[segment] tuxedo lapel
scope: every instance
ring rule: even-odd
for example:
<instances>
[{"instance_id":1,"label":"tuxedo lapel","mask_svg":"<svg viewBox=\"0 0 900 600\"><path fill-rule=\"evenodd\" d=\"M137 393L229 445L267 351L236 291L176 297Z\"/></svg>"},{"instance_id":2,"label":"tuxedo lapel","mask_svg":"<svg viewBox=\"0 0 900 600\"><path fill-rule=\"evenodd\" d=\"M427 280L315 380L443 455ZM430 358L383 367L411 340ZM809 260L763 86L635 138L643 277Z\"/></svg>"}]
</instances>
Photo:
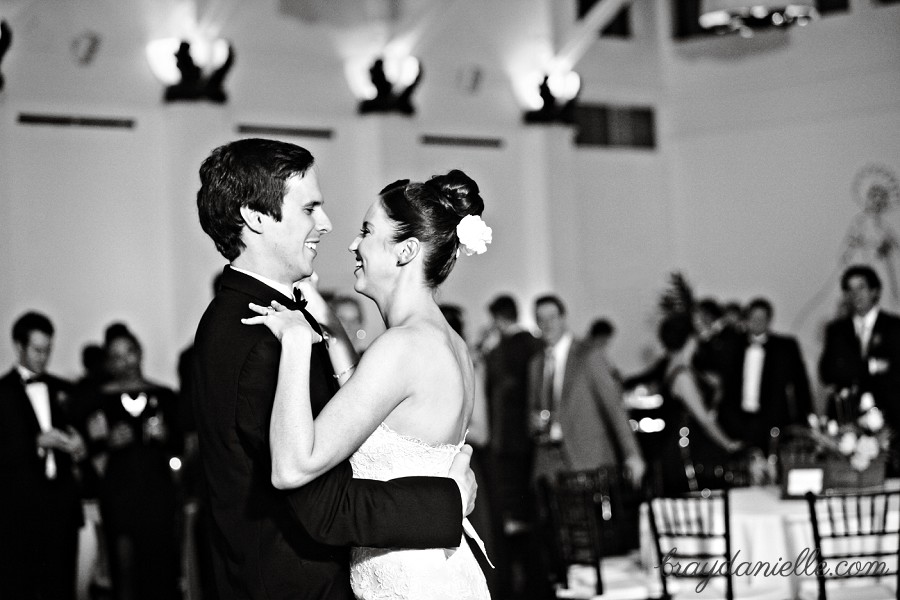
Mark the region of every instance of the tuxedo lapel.
<instances>
[{"instance_id":1,"label":"tuxedo lapel","mask_svg":"<svg viewBox=\"0 0 900 600\"><path fill-rule=\"evenodd\" d=\"M269 305L272 300L276 300L291 309L299 309L316 332L321 334L322 330L318 322L304 307L300 307L293 299L289 299L279 292L253 277L226 266L219 286L225 291L232 290L248 297L248 301L265 306ZM318 414L339 387L336 380L332 377L333 369L328 354L327 347L323 344L313 344L310 362L310 398L314 416Z\"/></svg>"},{"instance_id":2,"label":"tuxedo lapel","mask_svg":"<svg viewBox=\"0 0 900 600\"><path fill-rule=\"evenodd\" d=\"M293 299L290 299L257 279L244 273L234 270L230 266L226 266L223 272L223 276L220 282L220 286L232 289L252 297L255 304L267 306L273 301L277 301L292 310L300 310L317 333L321 334L321 327L314 317L302 306Z\"/></svg>"},{"instance_id":3,"label":"tuxedo lapel","mask_svg":"<svg viewBox=\"0 0 900 600\"><path fill-rule=\"evenodd\" d=\"M882 311L879 311L875 321L873 325L865 358L872 356L880 356L882 343L886 334L887 324L887 319Z\"/></svg>"},{"instance_id":4,"label":"tuxedo lapel","mask_svg":"<svg viewBox=\"0 0 900 600\"><path fill-rule=\"evenodd\" d=\"M25 425L30 433L32 433L36 436L40 434L41 429L38 419L25 388L25 385L20 376L18 371L14 371L12 375L17 383L14 387L15 393L13 400L17 406L20 413L25 419ZM48 382L48 394L50 390Z\"/></svg>"},{"instance_id":5,"label":"tuxedo lapel","mask_svg":"<svg viewBox=\"0 0 900 600\"><path fill-rule=\"evenodd\" d=\"M852 318L850 317L843 319L841 326L841 334L844 339L845 348L848 348L853 358L858 362L862 361L864 357L862 356L861 342L856 333ZM873 327L873 337L874 335L875 327Z\"/></svg>"},{"instance_id":6,"label":"tuxedo lapel","mask_svg":"<svg viewBox=\"0 0 900 600\"><path fill-rule=\"evenodd\" d=\"M68 407L64 404L69 400L62 388L57 381L51 379L48 383L48 391L51 414L51 423L54 428L64 429L63 424L68 422L66 412Z\"/></svg>"}]
</instances>

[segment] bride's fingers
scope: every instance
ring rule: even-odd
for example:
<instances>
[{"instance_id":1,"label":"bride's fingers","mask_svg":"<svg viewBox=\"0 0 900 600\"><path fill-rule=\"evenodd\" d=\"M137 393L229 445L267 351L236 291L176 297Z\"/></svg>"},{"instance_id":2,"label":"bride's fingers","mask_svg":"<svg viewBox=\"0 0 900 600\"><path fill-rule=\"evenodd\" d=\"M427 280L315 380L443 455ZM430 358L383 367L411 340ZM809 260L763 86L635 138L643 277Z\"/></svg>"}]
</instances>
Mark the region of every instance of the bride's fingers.
<instances>
[{"instance_id":1,"label":"bride's fingers","mask_svg":"<svg viewBox=\"0 0 900 600\"><path fill-rule=\"evenodd\" d=\"M250 325L260 324L265 325L265 321L266 315L259 315L261 316L250 317L241 319L242 323Z\"/></svg>"},{"instance_id":2,"label":"bride's fingers","mask_svg":"<svg viewBox=\"0 0 900 600\"><path fill-rule=\"evenodd\" d=\"M275 309L275 310L279 312L287 310L287 307L277 301L273 300L271 303L271 307Z\"/></svg>"},{"instance_id":3,"label":"bride's fingers","mask_svg":"<svg viewBox=\"0 0 900 600\"><path fill-rule=\"evenodd\" d=\"M261 315L267 315L272 309L269 307L263 306L253 303L249 303L249 308L255 312Z\"/></svg>"}]
</instances>

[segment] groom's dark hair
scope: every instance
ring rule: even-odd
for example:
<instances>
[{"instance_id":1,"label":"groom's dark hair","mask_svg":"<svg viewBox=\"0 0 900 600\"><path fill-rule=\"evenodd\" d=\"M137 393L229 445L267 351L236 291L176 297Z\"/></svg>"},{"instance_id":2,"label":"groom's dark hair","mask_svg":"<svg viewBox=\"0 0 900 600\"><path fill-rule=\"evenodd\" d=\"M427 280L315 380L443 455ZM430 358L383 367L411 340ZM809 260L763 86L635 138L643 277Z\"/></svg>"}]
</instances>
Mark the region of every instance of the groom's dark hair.
<instances>
[{"instance_id":1,"label":"groom's dark hair","mask_svg":"<svg viewBox=\"0 0 900 600\"><path fill-rule=\"evenodd\" d=\"M238 257L245 247L240 238L245 223L239 210L245 206L279 220L282 216L282 207L286 180L294 175L304 176L315 160L309 151L293 144L267 139L252 138L235 141L217 148L205 159L200 168L201 187L197 194L197 203L200 223L204 231L211 237L220 253L230 261Z\"/></svg>"}]
</instances>

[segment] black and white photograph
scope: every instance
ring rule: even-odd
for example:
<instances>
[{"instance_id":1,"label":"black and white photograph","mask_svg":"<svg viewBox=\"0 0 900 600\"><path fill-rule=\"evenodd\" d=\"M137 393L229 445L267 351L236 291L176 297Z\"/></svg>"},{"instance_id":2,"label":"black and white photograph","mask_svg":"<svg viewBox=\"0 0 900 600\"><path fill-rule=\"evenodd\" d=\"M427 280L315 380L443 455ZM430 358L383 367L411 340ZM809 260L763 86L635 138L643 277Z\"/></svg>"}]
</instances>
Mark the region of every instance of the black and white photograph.
<instances>
[{"instance_id":1,"label":"black and white photograph","mask_svg":"<svg viewBox=\"0 0 900 600\"><path fill-rule=\"evenodd\" d=\"M0 600L900 600L900 0L0 0L0 326L8 335L0 351Z\"/></svg>"}]
</instances>

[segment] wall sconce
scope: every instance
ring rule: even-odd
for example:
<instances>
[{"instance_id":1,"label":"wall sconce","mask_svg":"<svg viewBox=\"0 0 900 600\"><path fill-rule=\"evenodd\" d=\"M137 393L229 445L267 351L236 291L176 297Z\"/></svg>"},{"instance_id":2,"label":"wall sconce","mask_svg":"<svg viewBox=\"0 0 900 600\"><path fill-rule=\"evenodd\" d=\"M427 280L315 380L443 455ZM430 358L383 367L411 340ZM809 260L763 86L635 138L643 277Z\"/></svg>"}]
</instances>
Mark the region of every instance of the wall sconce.
<instances>
[{"instance_id":1,"label":"wall sconce","mask_svg":"<svg viewBox=\"0 0 900 600\"><path fill-rule=\"evenodd\" d=\"M359 102L358 109L359 114L380 113L389 113L394 112L406 115L412 115L415 111L411 101L412 96L421 81L422 71L419 61L413 55L395 58L383 57L375 60L369 70L371 86L367 86L363 93L365 97Z\"/></svg>"},{"instance_id":2,"label":"wall sconce","mask_svg":"<svg viewBox=\"0 0 900 600\"><path fill-rule=\"evenodd\" d=\"M754 31L774 27L788 27L794 25L802 26L819 16L813 0L789 0L768 2L744 0L702 0L699 23L703 28L719 33L732 33L737 32L744 37L752 37Z\"/></svg>"},{"instance_id":3,"label":"wall sconce","mask_svg":"<svg viewBox=\"0 0 900 600\"><path fill-rule=\"evenodd\" d=\"M580 77L574 71L556 70L545 76L539 86L539 93L542 103L542 107L524 113L524 122L529 124L540 123L562 123L569 124L574 123L574 111L577 95L580 89Z\"/></svg>"},{"instance_id":4,"label":"wall sconce","mask_svg":"<svg viewBox=\"0 0 900 600\"><path fill-rule=\"evenodd\" d=\"M166 85L164 96L165 102L204 100L216 103L226 103L227 97L222 85L235 60L234 48L225 41L220 39L212 41L197 39L189 41L172 38L153 40L146 47L147 59L152 71L159 81Z\"/></svg>"},{"instance_id":5,"label":"wall sconce","mask_svg":"<svg viewBox=\"0 0 900 600\"><path fill-rule=\"evenodd\" d=\"M11 29L6 20L0 20L0 65L2 65L3 58L11 45L12 37ZM4 78L1 71L0 73L0 91L2 91L4 87Z\"/></svg>"}]
</instances>

